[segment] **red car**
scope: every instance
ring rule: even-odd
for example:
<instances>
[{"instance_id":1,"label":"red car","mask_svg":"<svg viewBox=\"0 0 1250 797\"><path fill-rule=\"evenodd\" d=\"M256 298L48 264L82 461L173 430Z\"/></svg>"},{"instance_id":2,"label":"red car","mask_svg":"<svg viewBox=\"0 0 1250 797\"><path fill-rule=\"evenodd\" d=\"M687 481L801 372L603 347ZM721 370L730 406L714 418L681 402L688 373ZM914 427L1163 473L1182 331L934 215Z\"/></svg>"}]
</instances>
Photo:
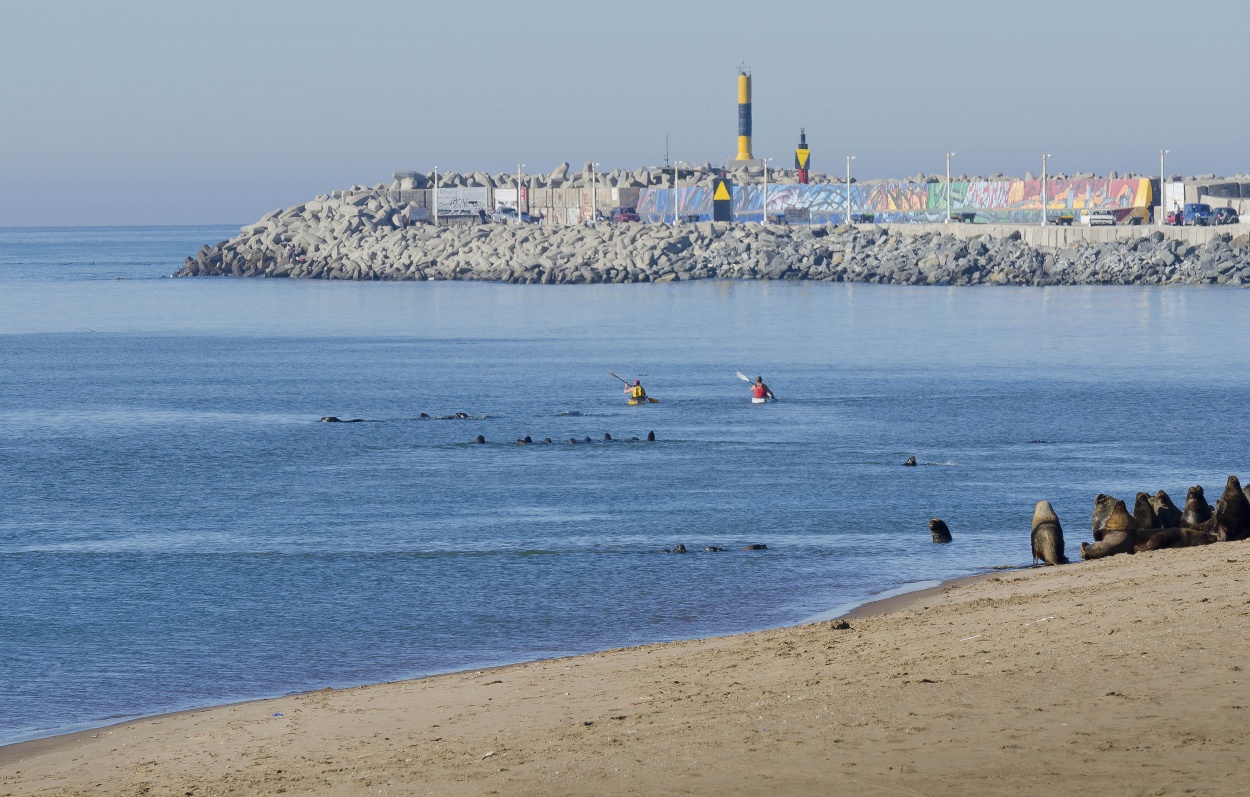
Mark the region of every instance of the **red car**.
<instances>
[{"instance_id":1,"label":"red car","mask_svg":"<svg viewBox=\"0 0 1250 797\"><path fill-rule=\"evenodd\" d=\"M609 218L612 223L629 222L640 222L641 218L634 207L616 207L611 210Z\"/></svg>"}]
</instances>

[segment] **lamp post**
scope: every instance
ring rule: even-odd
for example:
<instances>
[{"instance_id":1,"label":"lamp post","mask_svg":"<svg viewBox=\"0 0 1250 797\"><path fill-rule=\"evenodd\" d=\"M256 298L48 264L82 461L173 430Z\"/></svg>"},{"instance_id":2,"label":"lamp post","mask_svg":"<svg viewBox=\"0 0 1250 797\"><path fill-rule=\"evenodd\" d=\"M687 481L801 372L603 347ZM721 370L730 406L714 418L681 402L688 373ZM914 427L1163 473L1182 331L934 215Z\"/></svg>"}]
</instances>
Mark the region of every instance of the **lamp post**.
<instances>
[{"instance_id":1,"label":"lamp post","mask_svg":"<svg viewBox=\"0 0 1250 797\"><path fill-rule=\"evenodd\" d=\"M853 223L852 206L851 181L851 163L857 156L846 156L846 223L849 224Z\"/></svg>"},{"instance_id":2,"label":"lamp post","mask_svg":"<svg viewBox=\"0 0 1250 797\"><path fill-rule=\"evenodd\" d=\"M1166 173L1165 170L1165 155L1170 153L1170 150L1164 149L1160 149L1160 177L1161 175L1160 185L1159 210L1157 214L1157 226L1162 226L1166 215L1164 205Z\"/></svg>"},{"instance_id":3,"label":"lamp post","mask_svg":"<svg viewBox=\"0 0 1250 797\"><path fill-rule=\"evenodd\" d=\"M434 226L438 227L438 167L434 165L433 174L433 216Z\"/></svg>"},{"instance_id":4,"label":"lamp post","mask_svg":"<svg viewBox=\"0 0 1250 797\"><path fill-rule=\"evenodd\" d=\"M769 223L768 218L768 165L772 158L765 157L761 159L764 164L763 205L763 225L767 227Z\"/></svg>"},{"instance_id":5,"label":"lamp post","mask_svg":"<svg viewBox=\"0 0 1250 797\"><path fill-rule=\"evenodd\" d=\"M522 181L522 170L526 165L520 162L518 165L517 177L516 206L516 222L518 226L522 223L521 216L521 203Z\"/></svg>"},{"instance_id":6,"label":"lamp post","mask_svg":"<svg viewBox=\"0 0 1250 797\"><path fill-rule=\"evenodd\" d=\"M1052 155L1043 153L1043 164L1041 182L1041 219L1040 226L1046 226L1047 220L1047 204L1048 200L1047 191L1047 169L1048 159Z\"/></svg>"},{"instance_id":7,"label":"lamp post","mask_svg":"<svg viewBox=\"0 0 1250 797\"><path fill-rule=\"evenodd\" d=\"M678 183L678 169L679 161L673 159L672 163L674 175L672 189L673 221L675 227L679 221Z\"/></svg>"},{"instance_id":8,"label":"lamp post","mask_svg":"<svg viewBox=\"0 0 1250 797\"><path fill-rule=\"evenodd\" d=\"M958 153L950 152L946 152L946 199L947 211L945 223L949 224L951 222L952 210L951 183L951 168L950 164L951 158L955 157Z\"/></svg>"},{"instance_id":9,"label":"lamp post","mask_svg":"<svg viewBox=\"0 0 1250 797\"><path fill-rule=\"evenodd\" d=\"M597 168L600 164L596 162L592 164L592 215L591 219L593 224L597 224L597 193L596 189L597 177Z\"/></svg>"}]
</instances>

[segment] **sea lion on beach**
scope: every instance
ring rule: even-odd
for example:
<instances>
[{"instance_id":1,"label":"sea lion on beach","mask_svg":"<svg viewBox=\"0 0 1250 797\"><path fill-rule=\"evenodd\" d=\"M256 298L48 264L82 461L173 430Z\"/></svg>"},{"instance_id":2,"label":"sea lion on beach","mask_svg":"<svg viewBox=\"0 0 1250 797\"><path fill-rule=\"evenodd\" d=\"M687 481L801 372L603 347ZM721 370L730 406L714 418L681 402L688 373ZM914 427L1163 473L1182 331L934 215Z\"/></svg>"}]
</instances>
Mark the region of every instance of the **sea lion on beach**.
<instances>
[{"instance_id":1,"label":"sea lion on beach","mask_svg":"<svg viewBox=\"0 0 1250 797\"><path fill-rule=\"evenodd\" d=\"M1132 517L1128 512L1123 500L1116 500L1104 528L1102 540L1091 543L1080 543L1080 551L1083 559L1090 560L1122 553L1134 553L1136 540Z\"/></svg>"},{"instance_id":2,"label":"sea lion on beach","mask_svg":"<svg viewBox=\"0 0 1250 797\"><path fill-rule=\"evenodd\" d=\"M1136 495L1134 509L1132 515L1134 522L1135 530L1140 531L1162 528L1147 493L1139 491Z\"/></svg>"},{"instance_id":3,"label":"sea lion on beach","mask_svg":"<svg viewBox=\"0 0 1250 797\"><path fill-rule=\"evenodd\" d=\"M1232 541L1243 540L1250 537L1250 504L1236 475L1229 475L1223 494L1217 502L1215 517L1215 532L1217 541Z\"/></svg>"},{"instance_id":4,"label":"sea lion on beach","mask_svg":"<svg viewBox=\"0 0 1250 797\"><path fill-rule=\"evenodd\" d=\"M1062 528L1050 502L1046 500L1037 501L1032 521L1031 544L1034 567L1040 559L1048 565L1056 565L1070 563L1064 552L1064 542Z\"/></svg>"},{"instance_id":5,"label":"sea lion on beach","mask_svg":"<svg viewBox=\"0 0 1250 797\"><path fill-rule=\"evenodd\" d=\"M1117 500L1115 497L1100 493L1095 499L1091 525L1092 534L1095 541L1102 541L1107 520L1111 513Z\"/></svg>"},{"instance_id":6,"label":"sea lion on beach","mask_svg":"<svg viewBox=\"0 0 1250 797\"><path fill-rule=\"evenodd\" d=\"M1160 528L1166 529L1177 528L1181 527L1181 520L1182 512L1174 504L1167 493L1160 489L1151 500L1151 505L1155 512Z\"/></svg>"},{"instance_id":7,"label":"sea lion on beach","mask_svg":"<svg viewBox=\"0 0 1250 797\"><path fill-rule=\"evenodd\" d=\"M1206 501L1202 485L1190 486L1187 492L1187 497L1180 524L1180 528L1198 528L1213 517L1212 509Z\"/></svg>"},{"instance_id":8,"label":"sea lion on beach","mask_svg":"<svg viewBox=\"0 0 1250 797\"><path fill-rule=\"evenodd\" d=\"M952 537L949 529L946 523L940 518L934 518L929 521L928 525L931 532L933 543L948 543L952 542Z\"/></svg>"},{"instance_id":9,"label":"sea lion on beach","mask_svg":"<svg viewBox=\"0 0 1250 797\"><path fill-rule=\"evenodd\" d=\"M910 456L903 464L904 466L909 467L913 467L917 466L917 461L915 456Z\"/></svg>"}]
</instances>

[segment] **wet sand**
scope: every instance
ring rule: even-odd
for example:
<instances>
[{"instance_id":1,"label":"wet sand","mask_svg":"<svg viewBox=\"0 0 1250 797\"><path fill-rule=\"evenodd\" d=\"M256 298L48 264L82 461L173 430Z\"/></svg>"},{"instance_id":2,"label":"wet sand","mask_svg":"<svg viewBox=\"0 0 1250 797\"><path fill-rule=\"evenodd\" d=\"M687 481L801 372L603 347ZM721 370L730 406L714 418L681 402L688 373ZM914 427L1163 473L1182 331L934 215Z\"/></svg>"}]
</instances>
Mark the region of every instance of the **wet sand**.
<instances>
[{"instance_id":1,"label":"wet sand","mask_svg":"<svg viewBox=\"0 0 1250 797\"><path fill-rule=\"evenodd\" d=\"M848 617L849 629L822 623L723 638L655 645L340 691L325 691L140 720L107 729L0 748L0 795L115 794L434 794L438 795L707 794L1103 795L1244 794L1250 753L1243 739L1250 711L1250 542L1138 554L1061 567L1005 572L898 597Z\"/></svg>"}]
</instances>

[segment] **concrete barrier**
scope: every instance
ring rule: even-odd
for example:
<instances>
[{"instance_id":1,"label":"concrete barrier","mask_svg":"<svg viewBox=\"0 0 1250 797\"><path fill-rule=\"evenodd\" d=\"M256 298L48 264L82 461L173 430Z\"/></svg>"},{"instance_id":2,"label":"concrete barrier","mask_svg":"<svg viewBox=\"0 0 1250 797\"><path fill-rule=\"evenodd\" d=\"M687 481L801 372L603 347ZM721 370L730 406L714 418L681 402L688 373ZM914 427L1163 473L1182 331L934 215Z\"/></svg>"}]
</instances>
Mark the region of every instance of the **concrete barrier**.
<instances>
[{"instance_id":1,"label":"concrete barrier","mask_svg":"<svg viewBox=\"0 0 1250 797\"><path fill-rule=\"evenodd\" d=\"M1152 225L1135 226L1125 225L1094 227L1080 225L1066 226L1050 225L1043 227L1036 225L989 224L921 224L899 223L879 225L895 233L905 235L917 235L925 233L938 233L968 239L983 235L1004 238L1018 232L1024 241L1033 246L1062 248L1079 241L1106 242L1147 237L1158 231L1167 239L1181 240L1192 245L1204 245L1216 235L1227 233L1235 236L1250 233L1250 223L1203 227L1156 226Z\"/></svg>"}]
</instances>

